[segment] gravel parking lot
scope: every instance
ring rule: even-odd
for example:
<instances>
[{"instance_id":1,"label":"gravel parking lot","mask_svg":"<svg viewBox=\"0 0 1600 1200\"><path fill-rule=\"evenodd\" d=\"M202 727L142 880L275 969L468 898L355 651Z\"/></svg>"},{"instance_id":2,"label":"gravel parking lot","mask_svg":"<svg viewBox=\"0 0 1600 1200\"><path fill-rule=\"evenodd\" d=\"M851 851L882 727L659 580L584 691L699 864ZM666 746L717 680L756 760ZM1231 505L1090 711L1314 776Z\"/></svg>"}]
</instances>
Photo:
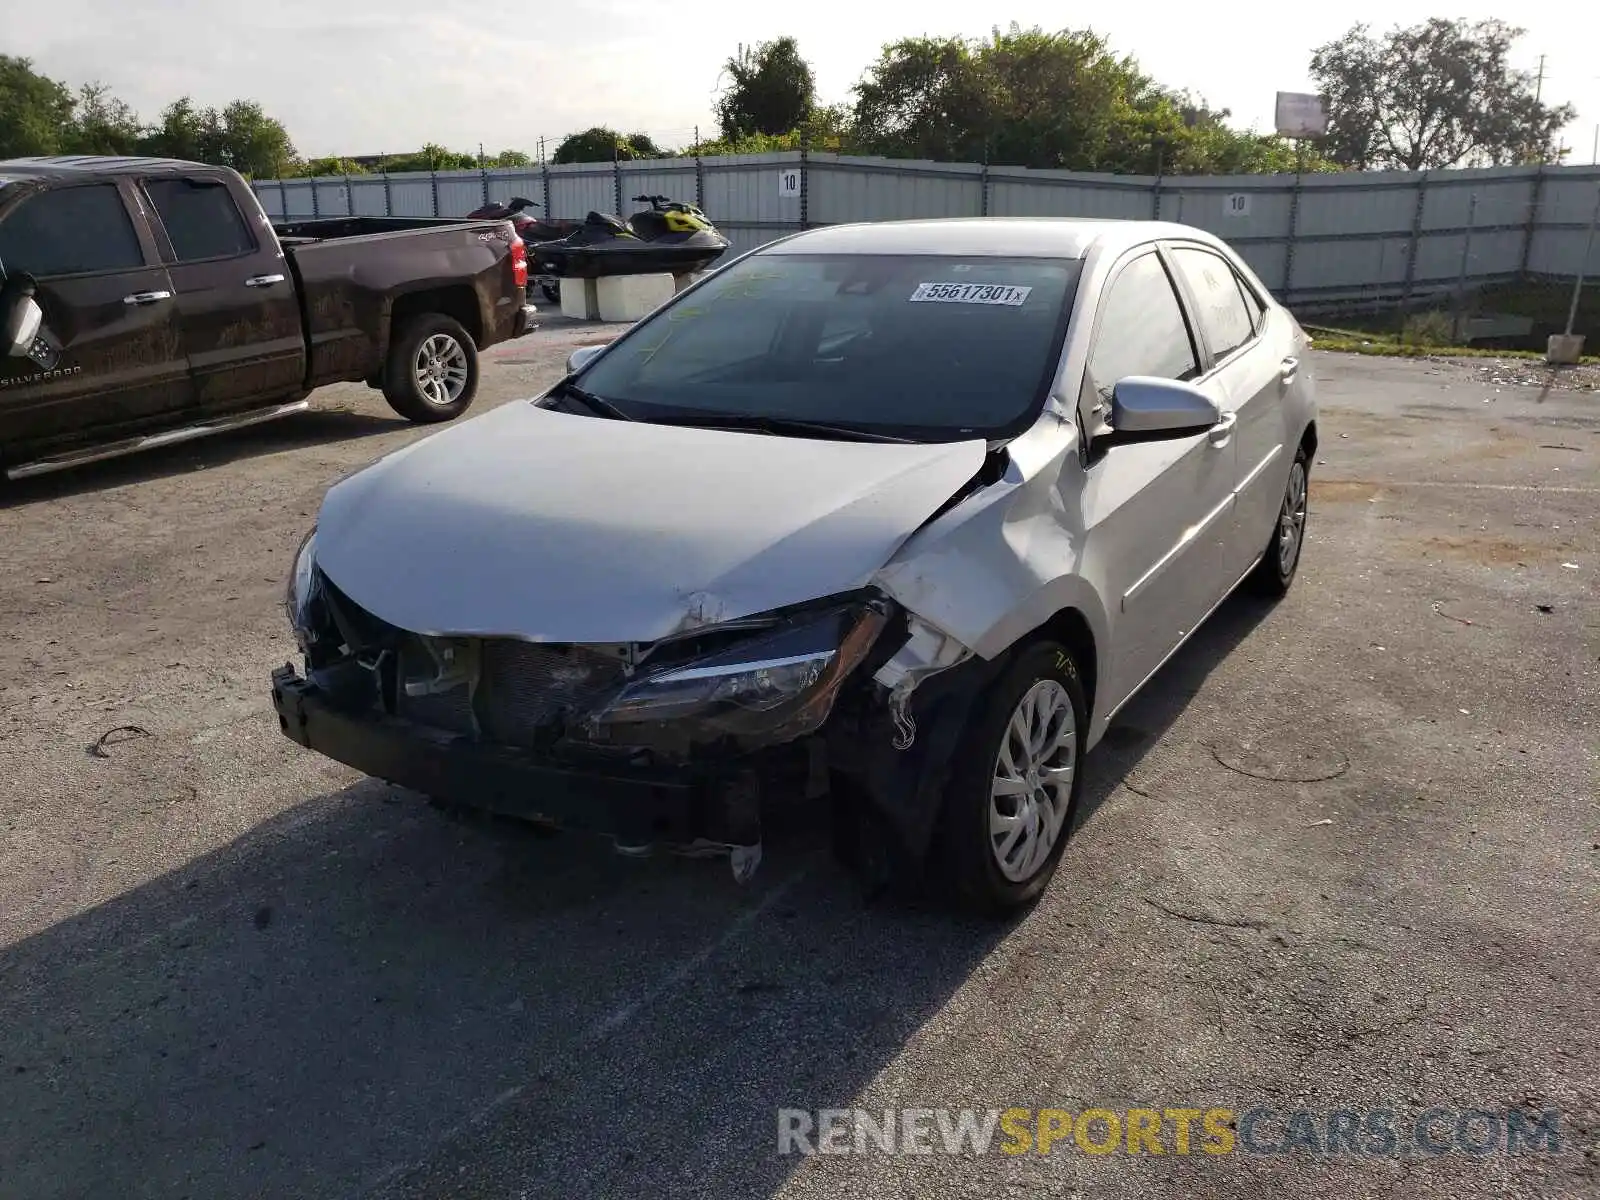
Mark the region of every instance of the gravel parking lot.
<instances>
[{"instance_id":1,"label":"gravel parking lot","mask_svg":"<svg viewBox=\"0 0 1600 1200\"><path fill-rule=\"evenodd\" d=\"M1594 1196L1600 1192L1600 685L1600 397L1543 381L1514 385L1490 366L1314 356L1323 409L1306 558L1292 596L1274 608L1236 597L1151 684L1092 757L1082 820L1045 899L1021 920L997 927L903 904L865 906L803 813L777 830L755 883L736 887L724 862L619 859L597 842L445 820L421 800L303 751L277 733L267 674L295 653L280 606L288 560L330 482L420 433L359 385L328 389L312 414L233 436L15 485L0 494L0 768L9 782L0 801L0 1194L9 1197L453 1196L480 1197ZM1033 1153L1015 1156L778 1155L778 1108L1109 1108L1200 1108L1560 1110L1560 1152L1417 1155ZM556 324L487 355L480 409L529 394L597 331Z\"/></svg>"}]
</instances>

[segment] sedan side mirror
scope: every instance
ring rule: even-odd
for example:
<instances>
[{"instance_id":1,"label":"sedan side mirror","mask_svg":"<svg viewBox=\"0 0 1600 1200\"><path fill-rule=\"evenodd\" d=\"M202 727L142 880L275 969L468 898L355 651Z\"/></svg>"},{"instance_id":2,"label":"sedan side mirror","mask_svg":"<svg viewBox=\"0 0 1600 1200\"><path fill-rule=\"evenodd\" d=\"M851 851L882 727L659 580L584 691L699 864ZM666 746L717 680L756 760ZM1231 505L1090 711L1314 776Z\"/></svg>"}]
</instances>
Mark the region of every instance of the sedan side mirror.
<instances>
[{"instance_id":1,"label":"sedan side mirror","mask_svg":"<svg viewBox=\"0 0 1600 1200\"><path fill-rule=\"evenodd\" d=\"M1187 382L1162 378L1133 376L1120 380L1113 389L1110 426L1117 441L1128 441L1187 436L1209 429L1221 420L1222 414L1217 404L1200 389Z\"/></svg>"},{"instance_id":2,"label":"sedan side mirror","mask_svg":"<svg viewBox=\"0 0 1600 1200\"><path fill-rule=\"evenodd\" d=\"M579 371L603 351L609 343L579 347L570 354L567 363L567 373L571 375Z\"/></svg>"},{"instance_id":3,"label":"sedan side mirror","mask_svg":"<svg viewBox=\"0 0 1600 1200\"><path fill-rule=\"evenodd\" d=\"M10 294L6 296L4 311L0 311L0 348L7 357L24 357L28 356L39 334L42 324L42 310L31 293L7 289Z\"/></svg>"}]
</instances>

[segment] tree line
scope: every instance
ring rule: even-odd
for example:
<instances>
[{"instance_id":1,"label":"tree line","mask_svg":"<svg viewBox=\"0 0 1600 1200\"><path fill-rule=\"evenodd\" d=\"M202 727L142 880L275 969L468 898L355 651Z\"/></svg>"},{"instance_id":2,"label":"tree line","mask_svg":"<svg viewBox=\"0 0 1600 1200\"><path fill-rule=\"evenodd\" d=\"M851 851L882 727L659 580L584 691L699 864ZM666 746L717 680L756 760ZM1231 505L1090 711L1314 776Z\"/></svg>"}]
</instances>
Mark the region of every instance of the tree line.
<instances>
[{"instance_id":1,"label":"tree line","mask_svg":"<svg viewBox=\"0 0 1600 1200\"><path fill-rule=\"evenodd\" d=\"M1158 83L1093 31L996 28L988 38L914 37L887 44L857 82L849 105L818 106L813 74L792 36L740 50L726 62L717 110L719 141L699 152L758 152L799 146L889 156L1117 173L1217 174L1350 169L1419 169L1557 162L1565 152L1558 133L1577 116L1572 105L1544 103L1535 76L1512 66L1510 53L1525 31L1499 20L1468 21L1436 18L1378 33L1364 23L1312 51L1308 66L1329 117L1327 135L1308 145L1234 128L1228 111Z\"/></svg>"},{"instance_id":2,"label":"tree line","mask_svg":"<svg viewBox=\"0 0 1600 1200\"><path fill-rule=\"evenodd\" d=\"M75 90L34 70L28 59L0 54L0 158L54 155L134 155L180 159L228 166L252 178L365 173L374 166L396 172L528 166L530 155L513 149L481 157L431 145L377 162L337 157L305 159L299 155L285 126L252 100L236 100L220 108L198 106L187 96L169 103L152 123L144 121L132 108L99 83L84 84Z\"/></svg>"},{"instance_id":3,"label":"tree line","mask_svg":"<svg viewBox=\"0 0 1600 1200\"><path fill-rule=\"evenodd\" d=\"M1416 169L1560 161L1559 131L1577 115L1571 105L1546 104L1532 75L1511 66L1511 50L1524 31L1499 20L1433 20L1379 34L1363 23L1312 52L1308 67L1330 116L1327 135L1308 144L1234 128L1229 111L1159 83L1092 30L994 29L988 38L912 37L887 44L861 75L847 103L819 104L813 71L792 36L737 49L722 68L714 137L688 146L661 147L650 136L599 125L562 139L550 158L557 163L812 149L893 157L1133 174L1218 174L1351 169ZM0 55L0 158L46 154L139 154L218 163L255 178L530 166L527 152L461 153L436 145L388 158L301 158L283 125L250 99L202 109L186 97L170 103L150 125L98 83L72 89L33 70L29 60Z\"/></svg>"}]
</instances>

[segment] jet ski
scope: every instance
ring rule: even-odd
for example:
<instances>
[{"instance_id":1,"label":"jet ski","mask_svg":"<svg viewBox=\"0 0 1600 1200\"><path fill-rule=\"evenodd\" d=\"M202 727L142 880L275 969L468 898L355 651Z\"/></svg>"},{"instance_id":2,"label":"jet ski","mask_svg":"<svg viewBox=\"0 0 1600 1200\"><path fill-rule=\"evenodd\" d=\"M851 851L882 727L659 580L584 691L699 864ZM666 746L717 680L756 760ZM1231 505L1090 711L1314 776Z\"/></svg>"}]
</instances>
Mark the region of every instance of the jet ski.
<instances>
[{"instance_id":1,"label":"jet ski","mask_svg":"<svg viewBox=\"0 0 1600 1200\"><path fill-rule=\"evenodd\" d=\"M544 218L528 213L527 209L540 207L539 203L523 197L513 197L504 203L491 202L466 215L472 219L505 219L511 221L515 231L528 247L531 256L533 247L539 243L557 240L569 236L580 227L580 221ZM559 302L559 281L549 273L540 274L536 269L530 272L529 293L537 286L552 303Z\"/></svg>"},{"instance_id":2,"label":"jet ski","mask_svg":"<svg viewBox=\"0 0 1600 1200\"><path fill-rule=\"evenodd\" d=\"M560 239L573 233L581 224L576 221L544 218L528 213L527 209L541 207L537 202L521 197L514 197L504 203L491 202L466 215L472 219L510 219L517 233L527 244Z\"/></svg>"},{"instance_id":3,"label":"jet ski","mask_svg":"<svg viewBox=\"0 0 1600 1200\"><path fill-rule=\"evenodd\" d=\"M684 274L702 270L725 252L730 244L698 207L657 195L633 197L635 201L650 204L650 208L634 213L626 223L615 215L590 211L578 229L561 239L530 246L530 255L535 271L567 278L597 278L603 276L654 273Z\"/></svg>"}]
</instances>

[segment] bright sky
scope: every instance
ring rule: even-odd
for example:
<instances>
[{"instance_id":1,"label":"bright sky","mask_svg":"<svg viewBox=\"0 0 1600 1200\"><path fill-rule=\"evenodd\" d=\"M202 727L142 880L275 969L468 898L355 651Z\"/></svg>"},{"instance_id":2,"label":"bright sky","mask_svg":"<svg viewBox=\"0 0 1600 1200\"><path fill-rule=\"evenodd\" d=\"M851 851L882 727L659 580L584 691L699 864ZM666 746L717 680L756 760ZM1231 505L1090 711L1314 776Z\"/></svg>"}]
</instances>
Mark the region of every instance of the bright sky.
<instances>
[{"instance_id":1,"label":"bright sky","mask_svg":"<svg viewBox=\"0 0 1600 1200\"><path fill-rule=\"evenodd\" d=\"M899 5L820 0L790 6L711 0L688 6L657 0L576 0L464 3L460 0L276 0L269 4L224 4L219 0L19 0L7 6L2 51L32 58L38 69L72 84L99 79L148 118L181 93L206 106L251 97L284 122L305 155L395 153L432 141L465 151L534 148L594 123L645 131L666 144L687 144L696 125L709 133L720 65L738 46L793 33L816 72L822 100L840 102L884 42L917 33L983 35L996 23L1095 28L1167 86L1191 89L1214 105L1231 109L1236 123L1270 132L1275 90L1310 90L1306 70L1311 49L1361 20L1381 29L1438 15L1479 20L1498 6L1360 0L1344 5L1217 6L1159 0L1074 11L1043 0L1014 0L980 19L968 3L934 0ZM1574 163L1590 162L1600 110L1600 6L1542 4L1524 11L1516 64L1531 70L1546 55L1545 98L1575 103L1581 115L1564 136Z\"/></svg>"}]
</instances>

